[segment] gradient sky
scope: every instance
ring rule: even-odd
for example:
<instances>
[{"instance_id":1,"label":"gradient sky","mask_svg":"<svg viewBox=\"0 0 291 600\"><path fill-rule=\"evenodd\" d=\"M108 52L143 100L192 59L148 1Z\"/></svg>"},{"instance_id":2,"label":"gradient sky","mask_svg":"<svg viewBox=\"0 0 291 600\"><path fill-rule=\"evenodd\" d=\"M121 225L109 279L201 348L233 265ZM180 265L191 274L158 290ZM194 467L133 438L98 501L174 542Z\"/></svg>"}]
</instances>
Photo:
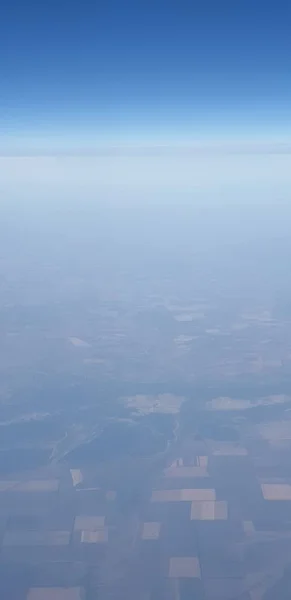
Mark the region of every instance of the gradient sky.
<instances>
[{"instance_id":1,"label":"gradient sky","mask_svg":"<svg viewBox=\"0 0 291 600\"><path fill-rule=\"evenodd\" d=\"M44 3L37 0L9 0L0 11L0 88L0 124L2 131L1 153L58 151L70 148L84 152L95 145L125 143L141 144L203 139L291 139L291 0L108 0L50 0Z\"/></svg>"}]
</instances>

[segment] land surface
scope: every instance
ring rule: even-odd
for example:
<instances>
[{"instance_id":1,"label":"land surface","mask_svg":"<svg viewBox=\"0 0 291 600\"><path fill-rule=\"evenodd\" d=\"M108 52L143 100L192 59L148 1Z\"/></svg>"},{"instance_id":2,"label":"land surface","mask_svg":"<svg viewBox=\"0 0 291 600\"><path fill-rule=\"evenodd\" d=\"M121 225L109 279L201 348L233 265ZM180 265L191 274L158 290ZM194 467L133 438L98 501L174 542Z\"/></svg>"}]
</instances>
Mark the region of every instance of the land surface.
<instances>
[{"instance_id":1,"label":"land surface","mask_svg":"<svg viewBox=\"0 0 291 600\"><path fill-rule=\"evenodd\" d=\"M186 226L176 223L160 241L160 230L142 218L131 233L102 216L101 222L90 213L79 218L60 214L57 220L50 214L41 229L24 214L25 235L16 230L11 213L2 221L0 243L0 593L7 600L85 599L90 600L261 600L289 598L291 587L291 292L288 286L291 253L288 239L228 236L226 243L213 244L213 229Z\"/></svg>"}]
</instances>

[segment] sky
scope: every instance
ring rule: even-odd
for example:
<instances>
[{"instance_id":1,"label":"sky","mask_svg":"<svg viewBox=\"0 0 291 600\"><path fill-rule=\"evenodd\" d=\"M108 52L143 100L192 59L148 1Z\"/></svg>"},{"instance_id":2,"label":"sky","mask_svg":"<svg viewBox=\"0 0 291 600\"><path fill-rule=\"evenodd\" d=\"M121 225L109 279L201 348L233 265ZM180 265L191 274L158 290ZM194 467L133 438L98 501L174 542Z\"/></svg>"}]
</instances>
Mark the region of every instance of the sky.
<instances>
[{"instance_id":1,"label":"sky","mask_svg":"<svg viewBox=\"0 0 291 600\"><path fill-rule=\"evenodd\" d=\"M89 154L105 147L183 146L190 144L250 141L290 143L291 136L291 5L289 0L105 0L51 0L47 3L36 0L11 0L3 5L0 16L0 99L1 155Z\"/></svg>"}]
</instances>

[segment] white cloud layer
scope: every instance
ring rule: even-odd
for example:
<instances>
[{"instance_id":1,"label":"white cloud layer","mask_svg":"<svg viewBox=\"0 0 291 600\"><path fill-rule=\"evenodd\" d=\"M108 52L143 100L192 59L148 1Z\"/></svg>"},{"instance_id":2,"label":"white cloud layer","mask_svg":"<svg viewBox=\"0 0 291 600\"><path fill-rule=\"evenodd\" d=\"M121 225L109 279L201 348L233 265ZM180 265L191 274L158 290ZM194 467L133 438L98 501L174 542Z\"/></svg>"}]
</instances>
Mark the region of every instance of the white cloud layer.
<instances>
[{"instance_id":1,"label":"white cloud layer","mask_svg":"<svg viewBox=\"0 0 291 600\"><path fill-rule=\"evenodd\" d=\"M125 201L129 199L139 202L146 198L173 200L177 201L183 197L219 200L230 199L234 202L241 199L245 202L276 200L289 200L291 196L291 155L287 152L278 153L264 152L241 153L199 151L192 153L178 152L169 154L162 152L155 155L140 155L132 153L127 155L80 157L46 157L0 158L0 190L2 200L24 200L28 198L40 201L53 198L84 198L113 198L117 201Z\"/></svg>"}]
</instances>

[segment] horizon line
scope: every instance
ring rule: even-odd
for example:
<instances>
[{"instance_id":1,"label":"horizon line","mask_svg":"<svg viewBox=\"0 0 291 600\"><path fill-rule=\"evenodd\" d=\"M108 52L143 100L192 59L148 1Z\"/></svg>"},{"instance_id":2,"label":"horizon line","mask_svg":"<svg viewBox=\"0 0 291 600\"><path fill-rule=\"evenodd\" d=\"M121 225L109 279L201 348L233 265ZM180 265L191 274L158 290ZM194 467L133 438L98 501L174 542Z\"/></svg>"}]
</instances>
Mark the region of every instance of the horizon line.
<instances>
[{"instance_id":1,"label":"horizon line","mask_svg":"<svg viewBox=\"0 0 291 600\"><path fill-rule=\"evenodd\" d=\"M23 149L0 148L0 159L43 158L60 158L58 157L79 158L137 156L180 155L196 155L197 153L247 154L291 154L291 141L252 141L248 140L244 141L235 141L202 141L191 143L166 143L136 144L132 143L108 144L79 148L74 147L70 148L66 147L62 148L49 149L44 147L32 150L31 148Z\"/></svg>"}]
</instances>

